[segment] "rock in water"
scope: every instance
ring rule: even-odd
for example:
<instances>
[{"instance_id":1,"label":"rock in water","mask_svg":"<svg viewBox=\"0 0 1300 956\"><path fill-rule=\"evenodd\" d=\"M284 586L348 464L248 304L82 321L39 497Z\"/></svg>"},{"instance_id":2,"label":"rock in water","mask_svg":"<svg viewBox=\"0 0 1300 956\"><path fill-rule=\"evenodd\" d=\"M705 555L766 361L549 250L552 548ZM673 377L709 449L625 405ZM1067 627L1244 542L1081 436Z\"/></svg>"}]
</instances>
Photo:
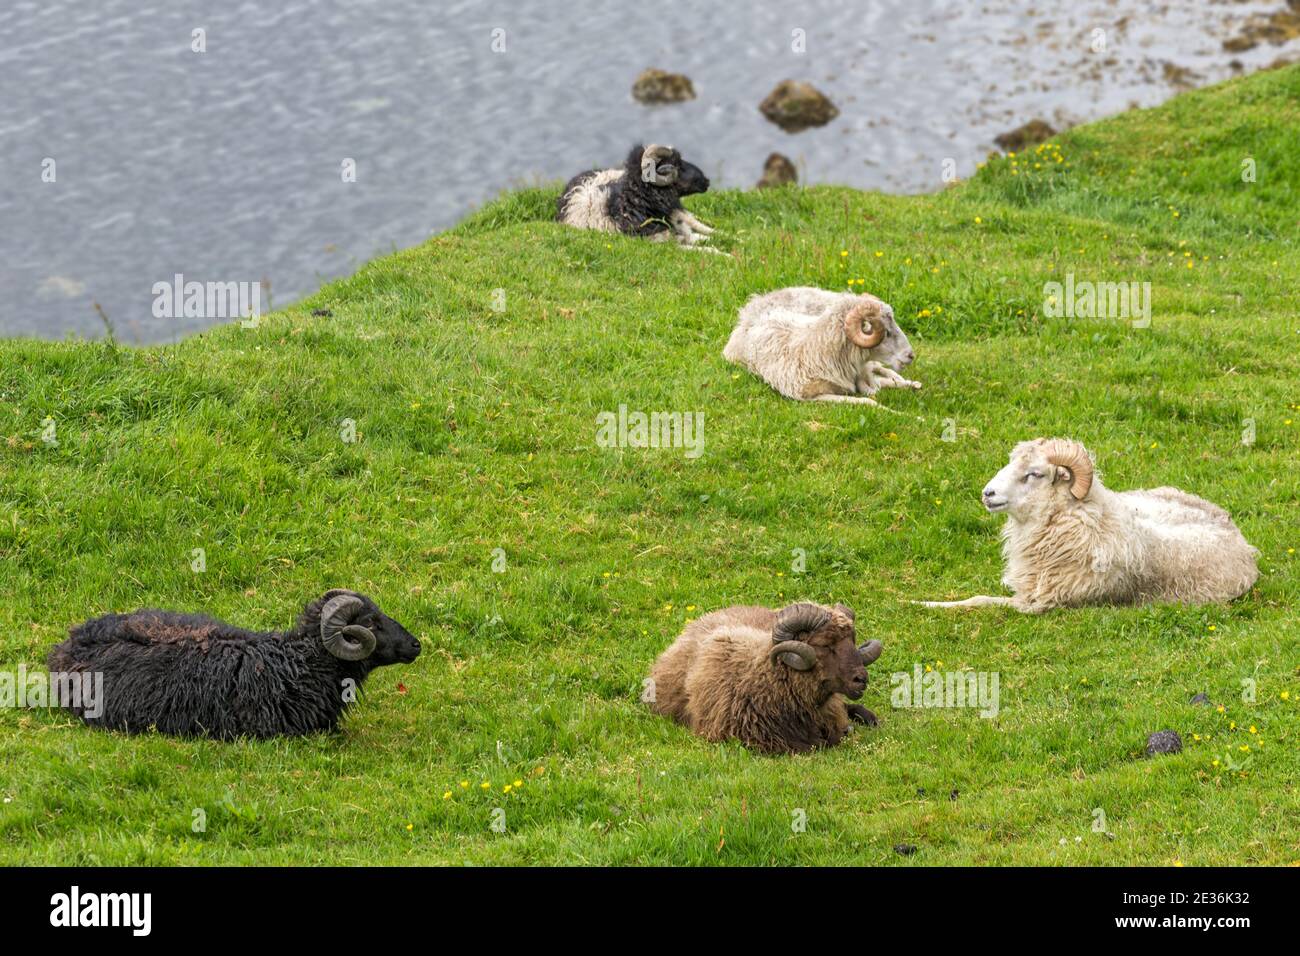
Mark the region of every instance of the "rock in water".
<instances>
[{"instance_id":1,"label":"rock in water","mask_svg":"<svg viewBox=\"0 0 1300 956\"><path fill-rule=\"evenodd\" d=\"M1002 149L1009 152L1022 150L1026 147L1045 141L1055 135L1056 131L1047 123L1038 119L1034 119L1013 130L995 137L994 142Z\"/></svg>"},{"instance_id":2,"label":"rock in water","mask_svg":"<svg viewBox=\"0 0 1300 956\"><path fill-rule=\"evenodd\" d=\"M1162 68L1164 79L1176 90L1182 91L1194 88L1200 81L1200 75L1189 69L1170 62L1165 62Z\"/></svg>"},{"instance_id":3,"label":"rock in water","mask_svg":"<svg viewBox=\"0 0 1300 956\"><path fill-rule=\"evenodd\" d=\"M1170 730L1164 730L1150 734L1147 741L1146 752L1147 756L1154 756L1158 754L1176 754L1182 751L1182 740L1177 732Z\"/></svg>"},{"instance_id":4,"label":"rock in water","mask_svg":"<svg viewBox=\"0 0 1300 956\"><path fill-rule=\"evenodd\" d=\"M691 81L686 75L671 73L658 69L650 68L642 72L635 81L632 88L632 95L638 102L649 105L656 105L676 103L694 99L696 95Z\"/></svg>"},{"instance_id":5,"label":"rock in water","mask_svg":"<svg viewBox=\"0 0 1300 956\"><path fill-rule=\"evenodd\" d=\"M757 188L767 188L797 183L797 169L791 160L782 154L773 152L766 160L762 176L757 183Z\"/></svg>"},{"instance_id":6,"label":"rock in water","mask_svg":"<svg viewBox=\"0 0 1300 956\"><path fill-rule=\"evenodd\" d=\"M1230 52L1242 52L1253 49L1263 42L1278 46L1300 37L1300 5L1292 0L1288 0L1288 9L1279 10L1267 15L1257 15L1244 25L1242 34L1223 42L1223 49Z\"/></svg>"},{"instance_id":7,"label":"rock in water","mask_svg":"<svg viewBox=\"0 0 1300 956\"><path fill-rule=\"evenodd\" d=\"M809 83L784 79L762 102L759 108L765 117L788 133L796 133L806 129L825 125L839 115L839 110L827 97Z\"/></svg>"}]
</instances>

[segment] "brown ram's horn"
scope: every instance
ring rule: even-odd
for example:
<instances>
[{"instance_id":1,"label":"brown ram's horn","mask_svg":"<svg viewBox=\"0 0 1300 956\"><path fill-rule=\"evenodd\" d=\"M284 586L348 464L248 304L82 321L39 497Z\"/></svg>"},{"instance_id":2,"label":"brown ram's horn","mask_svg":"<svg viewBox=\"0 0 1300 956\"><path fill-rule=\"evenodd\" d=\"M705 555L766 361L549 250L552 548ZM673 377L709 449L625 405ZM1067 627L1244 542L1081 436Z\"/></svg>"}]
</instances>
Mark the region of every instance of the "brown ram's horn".
<instances>
[{"instance_id":1,"label":"brown ram's horn","mask_svg":"<svg viewBox=\"0 0 1300 956\"><path fill-rule=\"evenodd\" d=\"M808 671L815 667L817 662L816 654L813 648L805 642L793 640L787 640L776 644L771 648L770 658L774 663L778 658L784 663L796 671Z\"/></svg>"},{"instance_id":2,"label":"brown ram's horn","mask_svg":"<svg viewBox=\"0 0 1300 956\"><path fill-rule=\"evenodd\" d=\"M885 337L886 327L877 305L871 300L856 303L846 314L844 321L846 335L852 344L868 350L878 345Z\"/></svg>"},{"instance_id":3,"label":"brown ram's horn","mask_svg":"<svg viewBox=\"0 0 1300 956\"><path fill-rule=\"evenodd\" d=\"M871 640L858 648L858 652L862 663L865 667L869 665L879 658L883 649L882 643L878 640Z\"/></svg>"},{"instance_id":4,"label":"brown ram's horn","mask_svg":"<svg viewBox=\"0 0 1300 956\"><path fill-rule=\"evenodd\" d=\"M773 628L773 642L777 644L796 639L802 634L819 629L829 620L830 614L824 607L808 602L800 602L789 606L780 611Z\"/></svg>"}]
</instances>

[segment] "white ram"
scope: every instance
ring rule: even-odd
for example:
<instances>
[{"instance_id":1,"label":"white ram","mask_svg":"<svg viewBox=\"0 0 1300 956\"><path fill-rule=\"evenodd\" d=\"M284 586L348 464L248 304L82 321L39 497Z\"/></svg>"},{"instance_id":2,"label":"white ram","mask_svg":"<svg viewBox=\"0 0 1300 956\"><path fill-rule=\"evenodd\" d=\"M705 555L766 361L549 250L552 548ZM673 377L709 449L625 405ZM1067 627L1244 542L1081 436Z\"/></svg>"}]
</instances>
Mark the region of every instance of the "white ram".
<instances>
[{"instance_id":1,"label":"white ram","mask_svg":"<svg viewBox=\"0 0 1300 956\"><path fill-rule=\"evenodd\" d=\"M899 372L914 360L915 354L888 304L869 294L839 293L811 287L791 287L752 297L739 311L738 321L723 352L724 358L758 375L781 394L791 399L858 403L879 406L872 397L880 388L901 387L919 389L921 384L902 377Z\"/></svg>"},{"instance_id":2,"label":"white ram","mask_svg":"<svg viewBox=\"0 0 1300 956\"><path fill-rule=\"evenodd\" d=\"M1003 531L1005 567L1003 583L1015 593L1013 597L976 596L959 602L921 602L932 607L965 607L1006 604L1029 614L1071 606L1228 602L1248 592L1258 578L1256 550L1245 539L1224 509L1173 487L1115 492L1103 486L1087 449L1075 440L1037 439L1016 445L1007 464L985 487L981 498L988 512L1008 514Z\"/></svg>"}]
</instances>

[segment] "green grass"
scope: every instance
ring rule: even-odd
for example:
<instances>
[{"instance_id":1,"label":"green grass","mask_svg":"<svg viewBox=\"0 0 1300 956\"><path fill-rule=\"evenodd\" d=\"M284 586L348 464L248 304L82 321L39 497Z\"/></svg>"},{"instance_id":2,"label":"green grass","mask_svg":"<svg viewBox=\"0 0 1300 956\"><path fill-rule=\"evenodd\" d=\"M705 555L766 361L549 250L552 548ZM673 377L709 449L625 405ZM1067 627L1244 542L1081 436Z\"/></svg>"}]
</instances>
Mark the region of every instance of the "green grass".
<instances>
[{"instance_id":1,"label":"green grass","mask_svg":"<svg viewBox=\"0 0 1300 956\"><path fill-rule=\"evenodd\" d=\"M70 625L103 612L149 606L208 611L252 628L286 626L306 599L339 584L368 592L426 643L417 664L378 671L339 735L232 745L97 733L54 711L0 709L0 862L54 864L478 863L483 864L1279 864L1300 861L1299 455L1300 67L1260 74L1066 133L1050 169L992 161L973 179L933 196L895 197L832 187L710 194L689 200L733 258L563 228L551 222L553 188L511 193L419 247L385 257L249 330L226 326L172 346L128 350L103 343L0 342L0 669L39 665ZM942 614L905 602L1000 591L999 520L982 513L978 492L1018 439L1065 434L1089 445L1113 488L1176 484L1228 507L1261 553L1258 588L1231 606L1077 610L1027 618L1002 609ZM738 601L779 605L799 598L845 601L886 648L864 700L884 721L827 753L775 759L704 742L648 712L637 698L651 662L693 615ZM890 301L917 349L922 393L884 392L882 402L903 413L787 401L720 358L738 306L750 294L796 283L842 288L849 278ZM1001 714L890 708L888 674L917 664L1000 673ZM1151 282L1153 325L1043 318L1043 285L1072 271L1078 280ZM597 448L595 415L618 408L704 412L704 452ZM1168 727L1184 734L1182 755L1143 759L1146 733ZM40 440L46 416L57 423L57 448ZM341 420L356 420L356 444L340 441ZM193 548L206 550L206 573L190 571ZM1241 181L1244 158L1256 159L1257 182ZM1203 690L1225 711L1187 703ZM1255 703L1242 700L1242 679L1258 682ZM494 807L505 809L505 832L490 830ZM1113 838L1091 831L1098 807Z\"/></svg>"}]
</instances>

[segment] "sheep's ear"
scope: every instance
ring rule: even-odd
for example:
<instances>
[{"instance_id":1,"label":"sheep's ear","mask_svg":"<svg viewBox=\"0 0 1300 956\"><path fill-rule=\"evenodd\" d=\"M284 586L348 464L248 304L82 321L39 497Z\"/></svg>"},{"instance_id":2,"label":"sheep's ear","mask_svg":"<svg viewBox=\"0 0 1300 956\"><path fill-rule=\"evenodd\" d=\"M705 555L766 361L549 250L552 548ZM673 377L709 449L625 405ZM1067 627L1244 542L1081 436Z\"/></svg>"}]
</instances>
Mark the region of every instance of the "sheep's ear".
<instances>
[{"instance_id":1,"label":"sheep's ear","mask_svg":"<svg viewBox=\"0 0 1300 956\"><path fill-rule=\"evenodd\" d=\"M1063 482L1069 484L1073 482L1074 476L1071 469L1062 465L1057 465L1055 468L1054 482Z\"/></svg>"}]
</instances>

